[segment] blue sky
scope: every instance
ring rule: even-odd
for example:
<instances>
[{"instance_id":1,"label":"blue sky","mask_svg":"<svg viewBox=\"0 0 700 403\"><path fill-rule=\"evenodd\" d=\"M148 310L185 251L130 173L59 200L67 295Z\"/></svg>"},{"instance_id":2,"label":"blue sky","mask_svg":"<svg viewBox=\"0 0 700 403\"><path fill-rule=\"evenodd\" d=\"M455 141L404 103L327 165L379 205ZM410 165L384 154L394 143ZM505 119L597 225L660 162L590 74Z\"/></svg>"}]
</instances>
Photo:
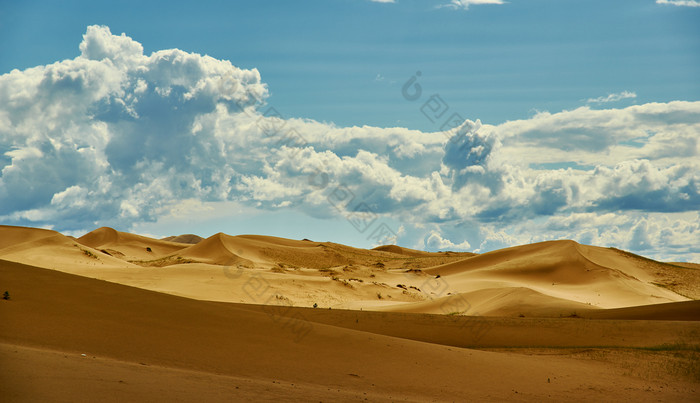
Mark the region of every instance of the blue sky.
<instances>
[{"instance_id":1,"label":"blue sky","mask_svg":"<svg viewBox=\"0 0 700 403\"><path fill-rule=\"evenodd\" d=\"M433 127L399 96L398 87L417 71L423 72L424 88L437 93L465 117L495 124L531 116L535 110L556 111L578 107L588 99L628 90L637 93L636 103L697 99L700 89L700 8L669 6L647 1L514 1L500 5L472 5L468 10L436 7L449 1L400 1L392 5L360 0L334 1L300 1L160 2L25 1L3 6L0 34L2 38L0 73L75 57L79 53L76 44L88 25L108 25L115 34L123 32L142 43L146 53L173 47L228 60L240 68L257 68L270 89L269 101L287 116L309 118L344 125L402 126L432 131Z\"/></svg>"},{"instance_id":2,"label":"blue sky","mask_svg":"<svg viewBox=\"0 0 700 403\"><path fill-rule=\"evenodd\" d=\"M0 206L0 223L45 226L75 235L101 225L158 236L192 231L207 236L219 231L316 238L367 247L377 242L369 236L377 228L389 228L401 245L417 248L483 250L546 239L572 238L581 242L620 247L663 259L700 260L699 193L700 3L693 1L490 1L412 1L380 2L349 0L345 1L125 2L1 2L0 9ZM259 123L271 106L285 122L269 135ZM402 95L402 86L419 71L420 98L411 101ZM468 121L452 134L442 134L442 124L452 115ZM337 189L348 189L356 199L337 208L331 203ZM323 187L310 185L310 172L321 170L329 182ZM251 96L261 102L244 113L230 105L250 105ZM366 209L363 224L351 225L357 209ZM301 136L291 142L290 130Z\"/></svg>"}]
</instances>

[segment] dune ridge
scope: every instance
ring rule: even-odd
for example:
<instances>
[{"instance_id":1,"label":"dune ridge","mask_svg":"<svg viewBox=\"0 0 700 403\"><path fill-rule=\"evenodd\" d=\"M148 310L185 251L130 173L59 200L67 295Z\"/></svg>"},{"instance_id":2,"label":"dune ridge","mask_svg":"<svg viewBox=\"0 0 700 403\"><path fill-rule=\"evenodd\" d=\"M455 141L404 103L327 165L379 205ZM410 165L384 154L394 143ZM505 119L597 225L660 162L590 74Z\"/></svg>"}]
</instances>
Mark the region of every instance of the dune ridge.
<instances>
[{"instance_id":1,"label":"dune ridge","mask_svg":"<svg viewBox=\"0 0 700 403\"><path fill-rule=\"evenodd\" d=\"M104 251L103 253L116 254L125 260L151 260L165 256L189 246L189 244L185 244L174 242L154 239L143 236L117 231L108 227L101 227L82 236L77 238L77 242L85 246Z\"/></svg>"},{"instance_id":2,"label":"dune ridge","mask_svg":"<svg viewBox=\"0 0 700 403\"><path fill-rule=\"evenodd\" d=\"M182 234L175 236L170 236L160 239L166 241L181 243L191 244L195 244L205 239L195 234Z\"/></svg>"},{"instance_id":3,"label":"dune ridge","mask_svg":"<svg viewBox=\"0 0 700 403\"><path fill-rule=\"evenodd\" d=\"M582 312L686 301L693 299L672 290L682 285L675 279L682 275L687 289L700 289L700 271L656 262L614 249L582 245L572 241L550 241L504 249L482 254L447 252L422 252L394 245L385 245L369 250L332 243L254 235L233 236L219 233L193 244L159 240L102 227L74 240L54 231L19 227L0 227L0 258L201 300L257 304L266 303L281 305L421 313L518 317L556 317L578 315ZM262 289L251 292L251 283Z\"/></svg>"},{"instance_id":4,"label":"dune ridge","mask_svg":"<svg viewBox=\"0 0 700 403\"><path fill-rule=\"evenodd\" d=\"M464 260L426 269L425 273L446 278L448 282L463 292L475 291L486 288L507 287L525 287L543 295L591 305L591 307L612 308L690 300L688 298L652 283L654 277L643 267L635 264L616 250L583 245L568 240L564 241L551 241L503 249L468 258Z\"/></svg>"}]
</instances>

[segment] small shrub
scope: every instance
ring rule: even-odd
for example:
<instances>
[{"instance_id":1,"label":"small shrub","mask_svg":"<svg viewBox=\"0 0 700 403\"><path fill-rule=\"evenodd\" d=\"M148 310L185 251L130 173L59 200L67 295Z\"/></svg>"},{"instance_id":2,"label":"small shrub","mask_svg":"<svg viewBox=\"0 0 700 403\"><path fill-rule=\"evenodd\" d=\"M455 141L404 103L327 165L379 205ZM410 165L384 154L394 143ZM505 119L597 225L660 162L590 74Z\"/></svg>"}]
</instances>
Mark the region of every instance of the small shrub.
<instances>
[{"instance_id":1,"label":"small shrub","mask_svg":"<svg viewBox=\"0 0 700 403\"><path fill-rule=\"evenodd\" d=\"M313 304L313 308L317 308L319 306L317 305L319 304L315 303Z\"/></svg>"},{"instance_id":2,"label":"small shrub","mask_svg":"<svg viewBox=\"0 0 700 403\"><path fill-rule=\"evenodd\" d=\"M152 249L150 247L146 247L146 251L148 252L152 252Z\"/></svg>"},{"instance_id":3,"label":"small shrub","mask_svg":"<svg viewBox=\"0 0 700 403\"><path fill-rule=\"evenodd\" d=\"M82 252L87 256L91 258L98 259L98 256L97 256L90 251L89 250L81 249Z\"/></svg>"},{"instance_id":4,"label":"small shrub","mask_svg":"<svg viewBox=\"0 0 700 403\"><path fill-rule=\"evenodd\" d=\"M10 299L10 295L8 291L5 291L3 294L3 298L4 300L8 300Z\"/></svg>"}]
</instances>

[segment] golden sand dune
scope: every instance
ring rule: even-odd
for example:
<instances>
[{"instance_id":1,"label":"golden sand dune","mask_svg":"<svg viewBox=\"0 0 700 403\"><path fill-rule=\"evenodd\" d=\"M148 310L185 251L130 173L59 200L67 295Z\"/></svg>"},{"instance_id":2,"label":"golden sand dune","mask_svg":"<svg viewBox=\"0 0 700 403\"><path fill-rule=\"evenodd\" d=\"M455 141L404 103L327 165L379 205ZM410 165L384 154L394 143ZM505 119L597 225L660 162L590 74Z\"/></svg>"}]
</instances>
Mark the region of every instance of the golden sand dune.
<instances>
[{"instance_id":1,"label":"golden sand dune","mask_svg":"<svg viewBox=\"0 0 700 403\"><path fill-rule=\"evenodd\" d=\"M213 301L294 306L460 315L547 317L578 316L587 311L686 301L700 289L700 269L660 263L618 250L581 245L571 241L555 241L515 247L482 254L443 252L431 253L390 245L368 250L327 242L300 241L268 236L217 234L195 244L176 243L100 228L74 240L53 231L18 227L0 227L0 258L196 299Z\"/></svg>"},{"instance_id":2,"label":"golden sand dune","mask_svg":"<svg viewBox=\"0 0 700 403\"><path fill-rule=\"evenodd\" d=\"M295 260L310 260L315 257L324 258L323 252L318 249L321 244L307 241L299 241L273 237L259 236L233 236L219 233L178 252L178 256L206 263L222 265L243 265L249 267L272 267L280 263L285 264Z\"/></svg>"},{"instance_id":3,"label":"golden sand dune","mask_svg":"<svg viewBox=\"0 0 700 403\"><path fill-rule=\"evenodd\" d=\"M234 265L240 264L247 267L267 268L278 267L324 269L343 266L358 265L395 268L414 263L423 267L443 261L456 260L474 255L470 253L431 253L402 248L395 246L390 250L382 249L368 250L355 248L329 242L317 242L306 240L294 240L270 236L248 235L231 236L223 233L218 233L174 254L183 258L211 264ZM396 248L401 250L397 257Z\"/></svg>"},{"instance_id":4,"label":"golden sand dune","mask_svg":"<svg viewBox=\"0 0 700 403\"><path fill-rule=\"evenodd\" d=\"M125 261L105 254L89 246L79 244L78 241L51 230L8 226L0 226L0 258L11 261L21 262L42 267L60 270L75 268L109 267L132 268L136 266Z\"/></svg>"},{"instance_id":5,"label":"golden sand dune","mask_svg":"<svg viewBox=\"0 0 700 403\"><path fill-rule=\"evenodd\" d=\"M481 327L473 327L472 319L395 313L347 312L323 310L247 306L193 300L0 260L0 283L11 292L11 300L0 301L0 355L3 372L0 394L10 401L142 400L165 401L297 400L448 401L523 399L532 401L578 399L697 401L698 391L695 375L698 322L659 322L660 333L646 340L638 334L647 322L616 322L573 319L527 320L530 337L557 344L574 335L585 345L587 333L595 340L613 329L611 340L623 340L633 332L632 344L640 341L653 350L546 350L523 353L481 351L457 347L441 341L485 337L507 343L512 327L499 318L491 328L487 318L480 319ZM384 321L386 330L401 335L391 336L368 329ZM673 370L657 370L655 364L673 364ZM383 315L383 321L373 320L373 315ZM546 329L538 336L535 328ZM428 321L435 319L432 331ZM607 322L623 329L608 327Z\"/></svg>"},{"instance_id":6,"label":"golden sand dune","mask_svg":"<svg viewBox=\"0 0 700 403\"><path fill-rule=\"evenodd\" d=\"M424 301L407 304L399 304L377 308L379 310L394 312L407 312L458 315L500 316L521 317L559 317L570 316L575 312L591 309L590 305L566 299L554 297L538 292L526 287L498 287L487 289L480 289L476 291L452 294Z\"/></svg>"},{"instance_id":7,"label":"golden sand dune","mask_svg":"<svg viewBox=\"0 0 700 403\"><path fill-rule=\"evenodd\" d=\"M190 246L186 244L155 239L118 231L107 227L102 227L91 232L77 239L80 244L96 249L100 250L107 254L118 257L124 260L151 260L159 258Z\"/></svg>"},{"instance_id":8,"label":"golden sand dune","mask_svg":"<svg viewBox=\"0 0 700 403\"><path fill-rule=\"evenodd\" d=\"M427 252L398 246L399 245L383 245L371 249L374 250L388 252L400 255L419 257L431 256L435 256L436 253ZM448 251L444 252L437 252L438 255L449 256L454 256L456 255L464 257L470 257L476 255L476 254L468 252L453 252Z\"/></svg>"},{"instance_id":9,"label":"golden sand dune","mask_svg":"<svg viewBox=\"0 0 700 403\"><path fill-rule=\"evenodd\" d=\"M160 240L180 243L195 244L205 239L197 235L191 234L183 234L181 235L165 237Z\"/></svg>"},{"instance_id":10,"label":"golden sand dune","mask_svg":"<svg viewBox=\"0 0 700 403\"><path fill-rule=\"evenodd\" d=\"M142 400L158 401L303 400L439 401L490 400L563 400L574 396L583 400L615 399L693 401L699 400L700 302L687 297L700 294L700 269L652 261L623 251L580 245L571 241L548 242L505 249L480 255L450 252L429 253L391 245L368 250L327 242L300 241L267 236L218 234L193 244L172 242L101 228L75 240L50 230L0 226L0 292L8 291L10 300L0 300L0 359L4 376L0 380L0 394L11 401Z\"/></svg>"},{"instance_id":11,"label":"golden sand dune","mask_svg":"<svg viewBox=\"0 0 700 403\"><path fill-rule=\"evenodd\" d=\"M524 287L543 295L590 305L591 307L612 308L688 300L688 298L653 284L651 272L617 250L581 245L572 241L551 241L504 249L472 257L461 261L426 269L426 273L443 277L450 288L462 293L486 289ZM521 295L515 293L512 305L521 305Z\"/></svg>"}]
</instances>

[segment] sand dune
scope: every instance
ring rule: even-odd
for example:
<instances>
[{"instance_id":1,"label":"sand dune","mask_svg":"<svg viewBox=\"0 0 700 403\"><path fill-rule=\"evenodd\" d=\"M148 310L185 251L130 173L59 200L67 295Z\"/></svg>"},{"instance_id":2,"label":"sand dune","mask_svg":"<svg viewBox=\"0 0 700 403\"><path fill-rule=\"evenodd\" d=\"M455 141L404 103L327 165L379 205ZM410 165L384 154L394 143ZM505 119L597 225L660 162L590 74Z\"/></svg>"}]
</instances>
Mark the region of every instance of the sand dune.
<instances>
[{"instance_id":1,"label":"sand dune","mask_svg":"<svg viewBox=\"0 0 700 403\"><path fill-rule=\"evenodd\" d=\"M233 236L220 233L194 244L175 243L121 232L108 228L100 228L74 240L53 231L18 227L0 227L0 258L196 299L227 302L333 308L459 315L554 317L578 315L587 310L610 309L673 302L687 301L700 286L700 271L651 261L619 250L581 245L571 241L553 241L504 249L480 255L450 252L429 253L391 245L365 250L327 242L300 241L268 236L245 235ZM682 294L674 293L675 288L683 290Z\"/></svg>"},{"instance_id":2,"label":"sand dune","mask_svg":"<svg viewBox=\"0 0 700 403\"><path fill-rule=\"evenodd\" d=\"M383 245L371 249L374 250L388 252L400 255L412 256L419 257L429 256L433 256L436 254L434 253L402 247L397 245ZM470 257L476 255L476 254L468 252L453 252L448 251L444 252L436 252L445 256L452 256L457 255L465 257Z\"/></svg>"},{"instance_id":3,"label":"sand dune","mask_svg":"<svg viewBox=\"0 0 700 403\"><path fill-rule=\"evenodd\" d=\"M526 287L498 287L489 289L482 289L470 292L452 294L437 298L409 304L399 304L376 308L383 311L443 314L457 315L461 314L487 316L536 317L560 317L569 316L578 311L590 310L590 305L561 298L558 298L543 294Z\"/></svg>"},{"instance_id":4,"label":"sand dune","mask_svg":"<svg viewBox=\"0 0 700 403\"><path fill-rule=\"evenodd\" d=\"M184 244L162 240L158 240L142 236L117 231L111 228L106 227L102 227L91 232L77 239L80 244L96 249L125 260L153 260L173 253L189 246L189 244Z\"/></svg>"},{"instance_id":5,"label":"sand dune","mask_svg":"<svg viewBox=\"0 0 700 403\"><path fill-rule=\"evenodd\" d=\"M472 257L461 261L426 269L426 273L444 278L451 287L463 293L486 289L499 288L526 287L540 294L603 308L613 308L689 300L688 298L650 283L653 278L645 269L637 265L616 250L580 245L572 241L551 241L504 249Z\"/></svg>"},{"instance_id":6,"label":"sand dune","mask_svg":"<svg viewBox=\"0 0 700 403\"><path fill-rule=\"evenodd\" d=\"M472 350L351 329L307 320L300 311L275 310L255 311L228 304L192 300L5 261L0 262L0 282L14 296L8 301L1 301L0 354L6 381L0 383L0 392L14 401L34 401L48 396L55 401L97 398L110 401L137 398L220 401L246 398L292 400L313 397L334 400L411 401L500 400L516 398L528 400L603 399L656 399L693 402L698 396L689 366L674 374L625 374L630 371L593 358L588 353L535 355ZM436 328L435 338L455 337L477 331L458 322L451 326L445 322ZM398 331L412 322L410 314L383 313ZM685 325L686 331L698 333L696 322L667 322L674 327ZM637 364L647 359L636 354L625 356L625 362ZM491 330L489 338L508 339L508 333ZM590 332L599 322L559 319L571 323L587 323ZM568 332L553 332L551 337L566 338ZM171 387L158 396L153 390Z\"/></svg>"},{"instance_id":7,"label":"sand dune","mask_svg":"<svg viewBox=\"0 0 700 403\"><path fill-rule=\"evenodd\" d=\"M183 234L181 235L165 237L160 240L180 243L195 244L205 239L197 235L191 234Z\"/></svg>"},{"instance_id":8,"label":"sand dune","mask_svg":"<svg viewBox=\"0 0 700 403\"><path fill-rule=\"evenodd\" d=\"M224 265L232 265L239 264L249 267L267 268L284 266L294 268L298 267L319 269L353 265L366 265L388 260L383 266L390 265L398 261L404 263L412 257L429 258L453 258L453 260L474 255L468 253L447 255L439 253L433 253L414 251L406 249L396 258L395 252L383 250L369 250L354 248L329 242L317 242L306 240L301 241L269 236L249 235L230 236L222 233L218 233L186 249L178 251L176 255L184 258L206 263Z\"/></svg>"},{"instance_id":9,"label":"sand dune","mask_svg":"<svg viewBox=\"0 0 700 403\"><path fill-rule=\"evenodd\" d=\"M0 258L10 261L21 262L42 267L60 270L80 268L111 267L132 268L136 266L118 258L105 254L100 251L89 246L79 244L77 240L65 236L55 231L31 228L6 226L0 226Z\"/></svg>"},{"instance_id":10,"label":"sand dune","mask_svg":"<svg viewBox=\"0 0 700 403\"><path fill-rule=\"evenodd\" d=\"M170 401L291 400L389 401L540 400L550 399L698 401L700 305L690 297L700 294L700 269L660 263L622 251L558 241L527 245L481 254L420 251L389 245L367 250L333 243L250 235L231 236L221 233L195 243L177 243L101 228L75 239L50 230L0 226L0 285L12 298L0 301L0 364L5 375L0 382L0 394L13 401L140 400Z\"/></svg>"},{"instance_id":11,"label":"sand dune","mask_svg":"<svg viewBox=\"0 0 700 403\"><path fill-rule=\"evenodd\" d=\"M617 319L640 320L655 320L678 321L700 321L700 301L688 301L660 304L601 310L582 310L577 312L579 317L599 319Z\"/></svg>"}]
</instances>

